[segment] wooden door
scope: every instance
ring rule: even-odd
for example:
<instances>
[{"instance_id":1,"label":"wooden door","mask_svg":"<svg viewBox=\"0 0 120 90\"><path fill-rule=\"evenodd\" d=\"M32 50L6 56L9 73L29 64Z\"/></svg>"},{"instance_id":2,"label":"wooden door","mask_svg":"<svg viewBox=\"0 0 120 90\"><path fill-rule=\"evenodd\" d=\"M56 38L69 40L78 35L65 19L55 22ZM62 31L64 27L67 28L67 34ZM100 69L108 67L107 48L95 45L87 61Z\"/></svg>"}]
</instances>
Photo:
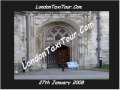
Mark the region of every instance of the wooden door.
<instances>
[{"instance_id":1,"label":"wooden door","mask_svg":"<svg viewBox=\"0 0 120 90\"><path fill-rule=\"evenodd\" d=\"M60 66L63 64L65 64L66 67L66 63L70 60L70 52L69 47L65 46L62 46L62 47L58 49L56 53L57 54L56 57L56 61L57 59L56 63Z\"/></svg>"},{"instance_id":2,"label":"wooden door","mask_svg":"<svg viewBox=\"0 0 120 90\"><path fill-rule=\"evenodd\" d=\"M61 67L62 64L67 64L65 63L68 62L70 59L70 51L69 47L65 46L62 45L61 48L58 49L54 52L49 52L51 53L47 56L46 60L47 58L47 66L48 68L52 68ZM65 66L66 66L67 65L65 65Z\"/></svg>"}]
</instances>

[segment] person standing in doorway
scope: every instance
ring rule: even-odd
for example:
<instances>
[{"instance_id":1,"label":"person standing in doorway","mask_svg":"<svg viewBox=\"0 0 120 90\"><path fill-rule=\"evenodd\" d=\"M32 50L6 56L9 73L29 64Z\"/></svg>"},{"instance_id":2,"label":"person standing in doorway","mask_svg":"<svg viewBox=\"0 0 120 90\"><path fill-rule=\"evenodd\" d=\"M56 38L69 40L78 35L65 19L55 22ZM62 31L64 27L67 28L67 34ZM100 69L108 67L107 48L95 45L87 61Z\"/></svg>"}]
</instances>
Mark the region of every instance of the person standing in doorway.
<instances>
[{"instance_id":1,"label":"person standing in doorway","mask_svg":"<svg viewBox=\"0 0 120 90\"><path fill-rule=\"evenodd\" d=\"M62 67L62 71L64 71L65 67L65 64L62 64L61 67Z\"/></svg>"}]
</instances>

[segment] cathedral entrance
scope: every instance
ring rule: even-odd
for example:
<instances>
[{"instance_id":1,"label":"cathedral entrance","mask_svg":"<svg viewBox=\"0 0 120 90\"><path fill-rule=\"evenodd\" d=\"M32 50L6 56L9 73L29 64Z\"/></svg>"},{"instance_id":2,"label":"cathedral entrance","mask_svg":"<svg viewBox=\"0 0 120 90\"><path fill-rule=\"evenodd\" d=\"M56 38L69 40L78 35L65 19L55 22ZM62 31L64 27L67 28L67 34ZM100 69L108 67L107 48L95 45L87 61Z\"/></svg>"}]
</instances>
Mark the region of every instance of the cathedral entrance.
<instances>
[{"instance_id":1,"label":"cathedral entrance","mask_svg":"<svg viewBox=\"0 0 120 90\"><path fill-rule=\"evenodd\" d=\"M57 22L52 22L47 24L44 26L43 27L42 31L43 30L42 36L43 34L43 39L44 43L42 43L43 47L45 48L49 46L51 46L55 44L57 42L63 37L67 37L71 35L72 33L73 35L73 29L74 31L73 27L66 23L62 21L55 21ZM73 52L72 54L73 50L73 45L74 45L72 41L68 42L64 42L66 43L63 45L54 52L50 52L45 59L45 63L47 64L47 68L59 68L64 65L61 64L65 64L65 66L67 66L66 63L69 62L70 58L72 58L74 54ZM51 51L50 49L49 51Z\"/></svg>"},{"instance_id":2,"label":"cathedral entrance","mask_svg":"<svg viewBox=\"0 0 120 90\"><path fill-rule=\"evenodd\" d=\"M58 49L54 52L52 52L48 55L47 60L47 67L50 68L60 68L62 64L66 64L65 65L67 68L66 61L67 63L70 59L70 48L64 45L62 45L61 48Z\"/></svg>"}]
</instances>

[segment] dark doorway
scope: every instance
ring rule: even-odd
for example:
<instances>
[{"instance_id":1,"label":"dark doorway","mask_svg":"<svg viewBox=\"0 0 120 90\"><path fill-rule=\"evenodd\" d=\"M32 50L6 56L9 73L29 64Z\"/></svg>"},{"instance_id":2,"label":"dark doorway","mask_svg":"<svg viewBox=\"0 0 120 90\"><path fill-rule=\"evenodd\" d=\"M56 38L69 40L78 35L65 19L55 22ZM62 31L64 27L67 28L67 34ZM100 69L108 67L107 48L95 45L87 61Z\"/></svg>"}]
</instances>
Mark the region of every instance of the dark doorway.
<instances>
[{"instance_id":1,"label":"dark doorway","mask_svg":"<svg viewBox=\"0 0 120 90\"><path fill-rule=\"evenodd\" d=\"M51 52L47 57L47 66L48 68L52 68L61 67L61 65L65 64L63 65L67 66L66 63L67 62L70 60L70 48L64 45L62 45L62 46L55 51L56 52Z\"/></svg>"}]
</instances>

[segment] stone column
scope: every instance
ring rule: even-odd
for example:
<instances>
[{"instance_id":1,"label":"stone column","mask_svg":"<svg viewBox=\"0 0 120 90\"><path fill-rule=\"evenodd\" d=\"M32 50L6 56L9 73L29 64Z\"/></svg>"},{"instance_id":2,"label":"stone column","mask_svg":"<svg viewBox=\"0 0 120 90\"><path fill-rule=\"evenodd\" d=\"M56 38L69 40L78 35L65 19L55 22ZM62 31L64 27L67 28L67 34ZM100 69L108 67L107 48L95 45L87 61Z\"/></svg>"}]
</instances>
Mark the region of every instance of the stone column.
<instances>
[{"instance_id":1,"label":"stone column","mask_svg":"<svg viewBox=\"0 0 120 90\"><path fill-rule=\"evenodd\" d=\"M95 14L97 14L96 21L97 19L97 40L96 38L97 42L97 46L96 50L97 54L97 66L99 66L100 56L100 51L101 49L100 44L101 40L101 36L100 33L101 35L100 28L100 18L99 11Z\"/></svg>"},{"instance_id":2,"label":"stone column","mask_svg":"<svg viewBox=\"0 0 120 90\"><path fill-rule=\"evenodd\" d=\"M30 22L30 18L29 14L26 14L26 61L30 60L29 59L29 31L30 27L29 22Z\"/></svg>"}]
</instances>

